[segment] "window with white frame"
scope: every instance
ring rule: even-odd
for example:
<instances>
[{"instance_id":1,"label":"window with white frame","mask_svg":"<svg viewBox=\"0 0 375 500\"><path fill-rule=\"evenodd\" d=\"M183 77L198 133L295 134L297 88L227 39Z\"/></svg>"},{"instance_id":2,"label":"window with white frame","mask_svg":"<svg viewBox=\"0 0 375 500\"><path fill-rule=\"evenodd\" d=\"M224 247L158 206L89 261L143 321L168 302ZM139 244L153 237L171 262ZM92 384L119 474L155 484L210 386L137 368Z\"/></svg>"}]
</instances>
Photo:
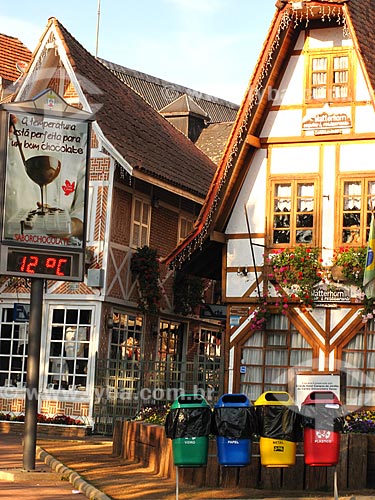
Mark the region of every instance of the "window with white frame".
<instances>
[{"instance_id":1,"label":"window with white frame","mask_svg":"<svg viewBox=\"0 0 375 500\"><path fill-rule=\"evenodd\" d=\"M315 180L307 181L292 180L288 181L274 181L272 185L273 201L271 217L272 224L271 231L271 245L287 245L293 247L299 244L313 244L316 237L316 212L317 210L315 201L316 197L316 184Z\"/></svg>"},{"instance_id":2,"label":"window with white frame","mask_svg":"<svg viewBox=\"0 0 375 500\"><path fill-rule=\"evenodd\" d=\"M89 349L92 332L92 310L83 308L54 308L52 311L51 334L49 349L49 355L47 361L48 365L48 369L46 385L47 389L82 390L86 390L87 384L89 353Z\"/></svg>"},{"instance_id":3,"label":"window with white frame","mask_svg":"<svg viewBox=\"0 0 375 500\"><path fill-rule=\"evenodd\" d=\"M240 390L248 395L249 399L256 400L264 391L288 391L288 385L290 381L290 368L294 372L299 369L312 370L313 354L312 348L287 317L281 314L275 314L267 321L266 330L256 331L249 337L241 348L241 365L243 370L240 381Z\"/></svg>"},{"instance_id":4,"label":"window with white frame","mask_svg":"<svg viewBox=\"0 0 375 500\"><path fill-rule=\"evenodd\" d=\"M364 406L373 406L375 391L375 321L371 318L363 327L342 349L342 363L341 370L346 374L346 404L356 408Z\"/></svg>"},{"instance_id":5,"label":"window with white frame","mask_svg":"<svg viewBox=\"0 0 375 500\"><path fill-rule=\"evenodd\" d=\"M16 387L20 388L25 387L26 383L27 349L28 345L28 323L20 323L14 321L13 311L13 307L5 307L0 308L1 319L0 328L0 387Z\"/></svg>"},{"instance_id":6,"label":"window with white frame","mask_svg":"<svg viewBox=\"0 0 375 500\"><path fill-rule=\"evenodd\" d=\"M338 244L346 244L355 246L367 244L372 212L375 208L375 181L366 177L354 179L352 175L350 179L342 179L341 218L341 239Z\"/></svg>"},{"instance_id":7,"label":"window with white frame","mask_svg":"<svg viewBox=\"0 0 375 500\"><path fill-rule=\"evenodd\" d=\"M110 359L116 359L139 360L143 329L143 320L141 316L130 315L126 313L113 313L113 324L110 341Z\"/></svg>"},{"instance_id":8,"label":"window with white frame","mask_svg":"<svg viewBox=\"0 0 375 500\"><path fill-rule=\"evenodd\" d=\"M133 201L131 243L132 248L141 248L144 246L149 244L150 222L151 220L151 206L149 202L145 200L140 198L134 197Z\"/></svg>"},{"instance_id":9,"label":"window with white frame","mask_svg":"<svg viewBox=\"0 0 375 500\"><path fill-rule=\"evenodd\" d=\"M178 236L178 240L177 243L180 243L190 232L193 228L193 226L194 222L192 218L188 218L187 216L180 215L179 218Z\"/></svg>"}]
</instances>

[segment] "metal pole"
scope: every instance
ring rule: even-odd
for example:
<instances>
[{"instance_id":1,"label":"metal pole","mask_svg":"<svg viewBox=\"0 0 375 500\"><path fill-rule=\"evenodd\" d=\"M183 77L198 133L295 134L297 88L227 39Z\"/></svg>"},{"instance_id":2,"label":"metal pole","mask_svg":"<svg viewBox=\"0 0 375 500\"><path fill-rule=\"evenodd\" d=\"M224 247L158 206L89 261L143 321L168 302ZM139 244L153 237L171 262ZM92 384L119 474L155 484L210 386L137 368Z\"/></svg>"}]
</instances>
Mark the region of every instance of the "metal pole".
<instances>
[{"instance_id":1,"label":"metal pole","mask_svg":"<svg viewBox=\"0 0 375 500\"><path fill-rule=\"evenodd\" d=\"M36 443L37 433L38 395L39 381L39 373L42 317L43 299L43 284L44 280L40 278L31 278L30 314L28 348L26 383L25 410L24 444L23 445L23 466L24 470L35 470Z\"/></svg>"},{"instance_id":2,"label":"metal pole","mask_svg":"<svg viewBox=\"0 0 375 500\"><path fill-rule=\"evenodd\" d=\"M179 477L178 473L179 474L178 468L176 465L176 500L180 499L179 498Z\"/></svg>"},{"instance_id":3,"label":"metal pole","mask_svg":"<svg viewBox=\"0 0 375 500\"><path fill-rule=\"evenodd\" d=\"M334 470L334 500L339 500L338 487L337 471L337 467L335 465Z\"/></svg>"},{"instance_id":4,"label":"metal pole","mask_svg":"<svg viewBox=\"0 0 375 500\"><path fill-rule=\"evenodd\" d=\"M255 257L253 245L251 234L251 230L250 225L246 204L244 204L245 215L248 233L250 244L251 252L254 268L255 273L256 283L258 294L258 298L261 299L261 295L259 282L257 269L255 259Z\"/></svg>"},{"instance_id":5,"label":"metal pole","mask_svg":"<svg viewBox=\"0 0 375 500\"><path fill-rule=\"evenodd\" d=\"M96 37L96 46L95 57L98 57L99 38L99 33L100 15L100 0L98 0L98 4L97 19Z\"/></svg>"}]
</instances>

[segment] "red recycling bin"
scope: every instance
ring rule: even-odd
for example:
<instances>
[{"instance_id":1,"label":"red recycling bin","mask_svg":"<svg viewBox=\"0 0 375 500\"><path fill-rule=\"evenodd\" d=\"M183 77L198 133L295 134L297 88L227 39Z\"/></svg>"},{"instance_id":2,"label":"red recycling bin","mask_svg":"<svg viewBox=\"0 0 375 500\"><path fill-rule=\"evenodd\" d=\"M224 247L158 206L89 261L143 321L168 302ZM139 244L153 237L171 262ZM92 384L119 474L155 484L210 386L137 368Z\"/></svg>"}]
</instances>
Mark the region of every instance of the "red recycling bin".
<instances>
[{"instance_id":1,"label":"red recycling bin","mask_svg":"<svg viewBox=\"0 0 375 500\"><path fill-rule=\"evenodd\" d=\"M335 394L331 391L312 391L301 405L301 413L303 417L304 437L304 448L305 464L312 466L333 466L337 464L339 460L340 446L340 433L343 428L343 411L341 403Z\"/></svg>"}]
</instances>

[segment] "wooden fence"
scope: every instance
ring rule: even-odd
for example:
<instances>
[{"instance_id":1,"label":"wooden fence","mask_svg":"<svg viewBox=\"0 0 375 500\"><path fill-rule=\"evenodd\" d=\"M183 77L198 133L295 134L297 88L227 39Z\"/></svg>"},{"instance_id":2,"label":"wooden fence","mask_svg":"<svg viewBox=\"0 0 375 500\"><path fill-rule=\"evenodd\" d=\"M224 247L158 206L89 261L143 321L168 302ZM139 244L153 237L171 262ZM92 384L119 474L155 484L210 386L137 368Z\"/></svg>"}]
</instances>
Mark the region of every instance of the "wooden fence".
<instances>
[{"instance_id":1,"label":"wooden fence","mask_svg":"<svg viewBox=\"0 0 375 500\"><path fill-rule=\"evenodd\" d=\"M268 468L260 465L259 446L257 442L252 442L252 457L250 465L243 467L224 467L219 465L216 456L216 439L209 441L208 461L205 467L179 468L179 480L181 484L193 484L199 487L207 487L271 489L295 490L300 491L332 491L334 478L334 467L312 467L304 464L303 443L298 443L297 448L296 465L286 468ZM171 440L166 437L162 426L133 421L117 421L114 428L113 441L113 454L128 460L138 462L147 467L154 473L166 478L175 479L175 468L173 462ZM357 490L375 487L375 435L357 434L342 434L340 444L340 456L337 468L338 490Z\"/></svg>"}]
</instances>

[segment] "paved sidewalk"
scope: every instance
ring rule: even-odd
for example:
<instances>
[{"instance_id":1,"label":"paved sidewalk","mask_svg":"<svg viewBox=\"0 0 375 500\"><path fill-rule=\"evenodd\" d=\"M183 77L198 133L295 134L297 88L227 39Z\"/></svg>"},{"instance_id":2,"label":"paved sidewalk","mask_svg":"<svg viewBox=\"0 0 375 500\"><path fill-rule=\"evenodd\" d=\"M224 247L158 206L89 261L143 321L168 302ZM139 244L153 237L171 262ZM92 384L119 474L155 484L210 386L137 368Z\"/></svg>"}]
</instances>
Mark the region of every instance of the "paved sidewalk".
<instances>
[{"instance_id":1,"label":"paved sidewalk","mask_svg":"<svg viewBox=\"0 0 375 500\"><path fill-rule=\"evenodd\" d=\"M30 500L77 500L87 498L77 490L66 480L62 480L61 475L53 471L41 460L36 459L36 464L35 471L27 472L23 470L23 453L22 436L15 434L0 434L0 500L21 500L25 499Z\"/></svg>"},{"instance_id":2,"label":"paved sidewalk","mask_svg":"<svg viewBox=\"0 0 375 500\"><path fill-rule=\"evenodd\" d=\"M98 500L176 500L176 485L174 481L164 479L136 463L128 462L112 455L112 441L101 436L89 436L82 440L54 439L38 438L36 472L22 472L23 455L22 436L14 434L0 434L0 500L78 500L87 498ZM287 499L300 500L322 500L333 499L333 495L328 493L317 494L304 492L304 497L299 496L299 492L282 492L283 498L279 498L280 492L232 488L228 489L196 488L180 484L178 500L231 500L262 499L283 500ZM360 491L349 494L345 491L345 496L339 495L340 500L375 500L375 491ZM11 474L12 480L7 480L6 473Z\"/></svg>"}]
</instances>

